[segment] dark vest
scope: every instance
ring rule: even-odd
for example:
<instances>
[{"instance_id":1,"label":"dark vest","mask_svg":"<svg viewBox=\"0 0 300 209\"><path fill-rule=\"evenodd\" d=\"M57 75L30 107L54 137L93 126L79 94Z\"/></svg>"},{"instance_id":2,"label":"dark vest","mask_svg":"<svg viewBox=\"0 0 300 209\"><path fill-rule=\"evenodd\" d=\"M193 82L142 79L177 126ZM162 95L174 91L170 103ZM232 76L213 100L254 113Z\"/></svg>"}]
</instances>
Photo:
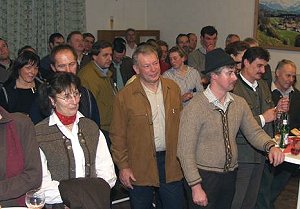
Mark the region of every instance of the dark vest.
<instances>
[{"instance_id":1,"label":"dark vest","mask_svg":"<svg viewBox=\"0 0 300 209\"><path fill-rule=\"evenodd\" d=\"M38 142L40 147L46 156L48 168L51 174L53 180L59 181L74 178L76 177L75 160L73 151L71 141L65 136L63 134L56 125L49 127L49 117L39 123L35 126L36 130L36 138ZM85 169L86 177L96 177L95 162L96 157L96 153L99 137L99 131L98 127L94 122L87 118L80 118L78 126L78 137L79 141L84 153L85 159Z\"/></svg>"},{"instance_id":2,"label":"dark vest","mask_svg":"<svg viewBox=\"0 0 300 209\"><path fill-rule=\"evenodd\" d=\"M254 116L257 116L263 113L268 109L274 106L270 90L266 82L262 80L258 80L258 86L256 92L243 81L239 74L238 79L234 89L233 93L238 95L244 98L248 104ZM239 131L236 138L238 150L238 163L263 163L265 160L264 153L255 149L247 140L241 131ZM273 123L266 123L263 129L269 136L273 137ZM261 119L256 119L259 120Z\"/></svg>"}]
</instances>

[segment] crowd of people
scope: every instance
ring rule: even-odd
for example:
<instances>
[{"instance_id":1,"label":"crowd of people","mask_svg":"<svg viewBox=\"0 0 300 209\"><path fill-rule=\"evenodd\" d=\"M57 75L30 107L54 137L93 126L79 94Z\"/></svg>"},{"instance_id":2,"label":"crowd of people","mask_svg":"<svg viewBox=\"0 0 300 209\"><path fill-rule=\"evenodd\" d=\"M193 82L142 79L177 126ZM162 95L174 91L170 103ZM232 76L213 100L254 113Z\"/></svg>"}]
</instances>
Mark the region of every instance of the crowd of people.
<instances>
[{"instance_id":1,"label":"crowd of people","mask_svg":"<svg viewBox=\"0 0 300 209\"><path fill-rule=\"evenodd\" d=\"M278 62L273 79L271 68L268 64L271 55L252 38L241 39L237 34L228 34L224 49L217 48L218 32L214 26L204 26L200 33L200 45L198 49L196 33L179 34L170 49L166 41L149 39L141 44L136 39L136 31L130 27L124 34L125 39L118 37L111 43L106 40L96 40L92 33L70 32L66 39L59 33L52 33L49 38L49 54L41 59L33 47L25 46L20 49L16 59L11 59L7 42L0 37L0 144L1 154L0 181L0 205L4 207L23 206L26 191L38 188L45 193L45 208L111 208L110 190L121 186L129 194L131 209L150 209L154 207L160 209L275 209L274 202L297 167L284 162L284 155L273 140L275 133L274 126L279 114L288 113L290 128L300 128L300 91L295 88L297 67L291 60L283 59Z\"/></svg>"}]
</instances>

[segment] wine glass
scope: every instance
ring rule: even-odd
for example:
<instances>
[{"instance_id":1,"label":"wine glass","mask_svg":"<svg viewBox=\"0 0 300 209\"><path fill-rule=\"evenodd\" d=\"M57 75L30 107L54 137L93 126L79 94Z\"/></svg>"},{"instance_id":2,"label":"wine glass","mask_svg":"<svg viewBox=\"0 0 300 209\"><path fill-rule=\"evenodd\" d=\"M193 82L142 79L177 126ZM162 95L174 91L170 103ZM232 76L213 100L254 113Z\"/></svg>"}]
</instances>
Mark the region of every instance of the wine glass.
<instances>
[{"instance_id":1,"label":"wine glass","mask_svg":"<svg viewBox=\"0 0 300 209\"><path fill-rule=\"evenodd\" d=\"M35 190L31 190L26 193L25 202L28 208L33 209L42 209L44 207L45 203L45 195L43 191L36 189Z\"/></svg>"}]
</instances>

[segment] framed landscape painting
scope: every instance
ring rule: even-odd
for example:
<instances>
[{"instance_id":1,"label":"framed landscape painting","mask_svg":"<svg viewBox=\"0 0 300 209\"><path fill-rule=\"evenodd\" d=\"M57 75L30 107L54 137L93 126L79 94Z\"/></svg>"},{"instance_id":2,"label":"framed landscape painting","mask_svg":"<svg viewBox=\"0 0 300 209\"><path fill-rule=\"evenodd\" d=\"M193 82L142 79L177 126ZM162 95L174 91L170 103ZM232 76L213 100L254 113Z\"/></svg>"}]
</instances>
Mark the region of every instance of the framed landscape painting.
<instances>
[{"instance_id":1,"label":"framed landscape painting","mask_svg":"<svg viewBox=\"0 0 300 209\"><path fill-rule=\"evenodd\" d=\"M287 50L300 50L300 0L256 0L255 20L255 24L254 33L256 38L261 46L268 48L282 49Z\"/></svg>"}]
</instances>

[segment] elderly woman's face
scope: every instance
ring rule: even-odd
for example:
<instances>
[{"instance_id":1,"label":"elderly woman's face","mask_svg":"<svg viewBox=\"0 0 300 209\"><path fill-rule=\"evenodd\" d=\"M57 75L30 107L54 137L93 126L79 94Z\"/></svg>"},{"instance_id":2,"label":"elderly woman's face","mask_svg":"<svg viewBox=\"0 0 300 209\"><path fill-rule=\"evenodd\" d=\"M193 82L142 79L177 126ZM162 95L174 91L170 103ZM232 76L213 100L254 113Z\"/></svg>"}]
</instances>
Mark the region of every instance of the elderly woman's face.
<instances>
[{"instance_id":1,"label":"elderly woman's face","mask_svg":"<svg viewBox=\"0 0 300 209\"><path fill-rule=\"evenodd\" d=\"M33 64L33 65L29 63L22 67L19 71L19 79L20 79L25 82L28 83L32 83L37 75L38 71L38 66L35 64Z\"/></svg>"},{"instance_id":2,"label":"elderly woman's face","mask_svg":"<svg viewBox=\"0 0 300 209\"><path fill-rule=\"evenodd\" d=\"M71 87L60 93L56 95L55 99L52 100L53 104L56 109L56 111L66 116L71 116L75 115L78 110L79 107L80 95L81 97L80 93L77 88L76 89L74 85L71 85Z\"/></svg>"}]
</instances>

